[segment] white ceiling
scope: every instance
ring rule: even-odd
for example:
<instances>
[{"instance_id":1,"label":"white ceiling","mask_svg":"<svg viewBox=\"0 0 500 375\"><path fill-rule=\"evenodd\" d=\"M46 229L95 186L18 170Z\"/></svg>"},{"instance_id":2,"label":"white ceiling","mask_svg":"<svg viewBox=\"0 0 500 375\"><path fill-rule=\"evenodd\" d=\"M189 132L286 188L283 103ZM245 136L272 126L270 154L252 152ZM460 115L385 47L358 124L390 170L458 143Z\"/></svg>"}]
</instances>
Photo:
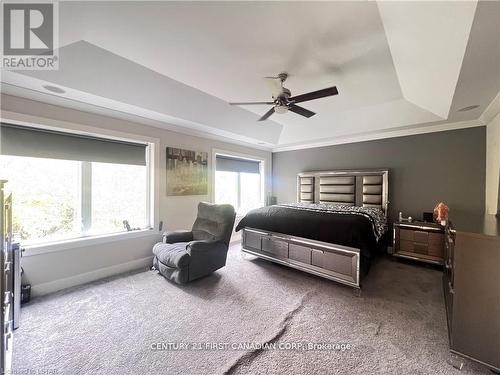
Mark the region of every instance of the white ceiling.
<instances>
[{"instance_id":1,"label":"white ceiling","mask_svg":"<svg viewBox=\"0 0 500 375\"><path fill-rule=\"evenodd\" d=\"M113 116L137 116L137 120L154 120L156 126L202 132L279 150L338 142L339 140L388 136L395 131L404 131L408 134L440 130L449 122L451 127L481 125L479 117L500 90L500 2L434 2L60 2L60 67L58 71L34 71L4 72L2 92L91 111L109 109ZM271 92L263 77L276 74L285 70L291 75L285 86L297 94L337 85L340 95L303 103L305 107L318 113L307 120L295 114L273 115L269 121L256 121L269 107L230 107L228 101L260 101L270 99ZM46 94L41 86L48 82L64 87L68 92L60 97ZM460 108L473 104L481 105L478 109L468 112L457 112Z\"/></svg>"}]
</instances>

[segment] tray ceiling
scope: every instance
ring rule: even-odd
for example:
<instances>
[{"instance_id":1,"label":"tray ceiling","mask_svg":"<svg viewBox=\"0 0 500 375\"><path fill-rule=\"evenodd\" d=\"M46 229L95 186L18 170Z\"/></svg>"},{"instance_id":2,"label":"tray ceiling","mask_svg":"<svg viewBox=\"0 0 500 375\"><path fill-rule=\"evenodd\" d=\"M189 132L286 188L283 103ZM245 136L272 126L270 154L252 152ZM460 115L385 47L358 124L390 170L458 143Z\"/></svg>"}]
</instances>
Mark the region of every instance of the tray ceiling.
<instances>
[{"instance_id":1,"label":"tray ceiling","mask_svg":"<svg viewBox=\"0 0 500 375\"><path fill-rule=\"evenodd\" d=\"M478 118L500 90L500 46L499 31L500 3L484 2L132 2L60 2L60 67L58 71L34 71L2 72L2 92L91 111L95 108L108 109L111 116L130 116L155 121L154 125L178 130L187 129L280 150L361 137L381 137L397 132L413 133L442 130L444 124L471 126L483 125ZM290 113L272 116L270 121L256 122L269 106L230 107L228 101L260 101L270 99L271 92L263 77L276 74L285 70L291 75L285 85L296 95L336 84L340 95L304 103L304 107L318 113L309 120ZM41 87L49 82L67 90L63 95L48 93ZM457 112L460 107L479 104L478 109L468 112Z\"/></svg>"}]
</instances>

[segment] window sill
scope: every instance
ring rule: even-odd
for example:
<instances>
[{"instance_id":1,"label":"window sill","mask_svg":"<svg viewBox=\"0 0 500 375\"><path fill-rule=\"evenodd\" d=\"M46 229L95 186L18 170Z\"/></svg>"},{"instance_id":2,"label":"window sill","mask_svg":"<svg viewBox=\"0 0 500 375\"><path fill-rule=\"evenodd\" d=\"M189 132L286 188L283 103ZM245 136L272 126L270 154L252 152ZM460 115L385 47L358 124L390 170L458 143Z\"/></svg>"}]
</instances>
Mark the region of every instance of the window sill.
<instances>
[{"instance_id":1,"label":"window sill","mask_svg":"<svg viewBox=\"0 0 500 375\"><path fill-rule=\"evenodd\" d=\"M158 241L161 241L160 234L152 229L141 229L141 230L104 235L84 237L74 239L55 242L37 245L23 246L24 250L23 257L35 256L47 253L63 251L77 248L90 246L113 242L136 238L147 237L158 237Z\"/></svg>"}]
</instances>

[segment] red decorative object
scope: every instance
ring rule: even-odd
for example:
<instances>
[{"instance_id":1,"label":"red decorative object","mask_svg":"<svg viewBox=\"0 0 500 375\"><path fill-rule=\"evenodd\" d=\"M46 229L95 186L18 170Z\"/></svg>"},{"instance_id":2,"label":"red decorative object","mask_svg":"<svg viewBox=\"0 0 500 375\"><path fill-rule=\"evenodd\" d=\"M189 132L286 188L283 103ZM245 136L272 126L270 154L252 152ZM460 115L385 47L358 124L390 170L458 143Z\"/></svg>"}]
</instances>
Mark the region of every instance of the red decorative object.
<instances>
[{"instance_id":1,"label":"red decorative object","mask_svg":"<svg viewBox=\"0 0 500 375\"><path fill-rule=\"evenodd\" d=\"M442 202L440 202L435 206L434 211L434 217L436 221L437 222L442 224L448 220L449 208L449 207Z\"/></svg>"}]
</instances>

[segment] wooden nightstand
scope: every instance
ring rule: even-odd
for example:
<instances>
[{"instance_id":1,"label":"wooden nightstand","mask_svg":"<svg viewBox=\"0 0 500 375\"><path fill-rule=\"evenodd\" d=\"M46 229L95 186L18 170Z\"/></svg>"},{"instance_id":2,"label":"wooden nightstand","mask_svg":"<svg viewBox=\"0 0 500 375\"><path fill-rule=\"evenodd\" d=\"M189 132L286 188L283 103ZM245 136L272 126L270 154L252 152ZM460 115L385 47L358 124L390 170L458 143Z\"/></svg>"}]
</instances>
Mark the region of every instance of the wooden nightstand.
<instances>
[{"instance_id":1,"label":"wooden nightstand","mask_svg":"<svg viewBox=\"0 0 500 375\"><path fill-rule=\"evenodd\" d=\"M445 228L439 224L413 221L415 222L397 222L393 224L393 256L415 260L440 265L444 265L444 254Z\"/></svg>"}]
</instances>

